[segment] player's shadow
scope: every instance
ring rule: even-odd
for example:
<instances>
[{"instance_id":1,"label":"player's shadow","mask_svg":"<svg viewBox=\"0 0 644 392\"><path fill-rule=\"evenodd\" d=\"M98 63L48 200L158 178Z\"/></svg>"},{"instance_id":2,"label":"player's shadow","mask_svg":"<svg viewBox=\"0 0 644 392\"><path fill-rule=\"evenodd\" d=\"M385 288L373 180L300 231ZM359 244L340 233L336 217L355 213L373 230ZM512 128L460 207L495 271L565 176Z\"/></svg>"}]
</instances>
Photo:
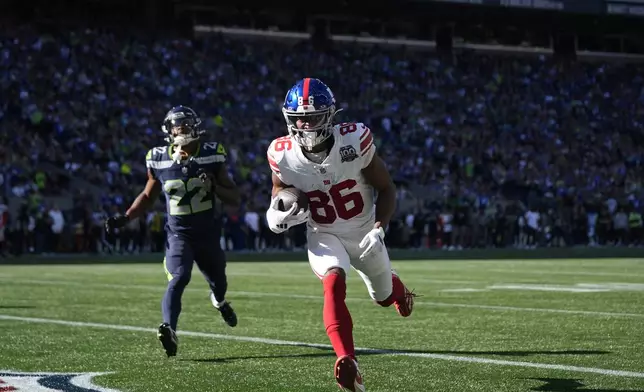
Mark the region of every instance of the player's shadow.
<instances>
[{"instance_id":1,"label":"player's shadow","mask_svg":"<svg viewBox=\"0 0 644 392\"><path fill-rule=\"evenodd\" d=\"M35 306L19 305L0 305L0 309L32 309L36 308Z\"/></svg>"},{"instance_id":2,"label":"player's shadow","mask_svg":"<svg viewBox=\"0 0 644 392\"><path fill-rule=\"evenodd\" d=\"M432 350L386 350L356 350L356 354L360 356L371 355L402 354L433 354L456 355L492 355L515 356L546 355L600 355L609 354L612 352L597 350L570 350L548 351L541 350L535 351L478 351ZM242 356L196 359L185 359L189 361L207 363L219 363L243 360L260 359L299 358L335 357L335 354L331 348L314 347L304 346L304 347L317 349L324 352L287 354L281 354L250 356Z\"/></svg>"},{"instance_id":3,"label":"player's shadow","mask_svg":"<svg viewBox=\"0 0 644 392\"><path fill-rule=\"evenodd\" d=\"M598 389L590 387L586 388L586 385L578 379L565 379L543 378L530 378L529 380L539 381L545 383L545 385L541 385L530 389L529 391L554 392L644 392L642 389L634 390L610 389Z\"/></svg>"}]
</instances>

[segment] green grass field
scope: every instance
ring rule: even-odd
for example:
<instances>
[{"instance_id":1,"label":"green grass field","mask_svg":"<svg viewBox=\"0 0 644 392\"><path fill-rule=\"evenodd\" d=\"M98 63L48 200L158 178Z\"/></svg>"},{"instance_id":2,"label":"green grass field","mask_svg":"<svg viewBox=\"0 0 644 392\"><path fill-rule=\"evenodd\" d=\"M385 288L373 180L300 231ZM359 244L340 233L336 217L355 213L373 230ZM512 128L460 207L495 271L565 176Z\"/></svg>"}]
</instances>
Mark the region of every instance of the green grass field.
<instances>
[{"instance_id":1,"label":"green grass field","mask_svg":"<svg viewBox=\"0 0 644 392\"><path fill-rule=\"evenodd\" d=\"M167 359L154 333L161 320L160 301L166 285L162 264L55 265L0 266L0 380L0 391L27 390L13 387L6 371L27 372L110 373L94 377L94 384L116 391L337 391L332 372L335 355L330 351L322 320L321 285L306 263L234 263L229 263L229 296L240 320L235 329L227 327L209 303L207 288L197 269L184 297L178 357ZM359 277L353 272L349 278L348 304L353 316L356 345L363 349L358 356L368 392L436 391L455 392L578 391L644 391L644 261L633 259L586 260L422 261L393 263L403 280L419 294L413 316L405 320L392 308L382 308L372 304Z\"/></svg>"}]
</instances>

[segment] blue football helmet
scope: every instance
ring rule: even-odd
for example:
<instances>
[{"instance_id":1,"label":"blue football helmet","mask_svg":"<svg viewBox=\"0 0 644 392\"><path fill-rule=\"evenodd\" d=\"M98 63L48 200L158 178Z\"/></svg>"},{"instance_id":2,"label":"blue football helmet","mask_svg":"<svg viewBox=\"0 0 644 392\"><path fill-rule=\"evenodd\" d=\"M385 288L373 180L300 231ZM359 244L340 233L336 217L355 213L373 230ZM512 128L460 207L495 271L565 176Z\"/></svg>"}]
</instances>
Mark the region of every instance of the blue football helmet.
<instances>
[{"instance_id":1,"label":"blue football helmet","mask_svg":"<svg viewBox=\"0 0 644 392\"><path fill-rule=\"evenodd\" d=\"M167 135L165 139L168 143L178 146L183 146L188 144L193 141L198 140L201 135L205 134L205 130L201 129L201 120L195 111L189 107L180 105L172 108L165 116L161 129Z\"/></svg>"},{"instance_id":2,"label":"blue football helmet","mask_svg":"<svg viewBox=\"0 0 644 392\"><path fill-rule=\"evenodd\" d=\"M329 87L320 80L313 78L306 78L299 81L287 92L282 110L286 121L289 135L303 148L310 149L321 144L332 135L333 119L338 110L336 110L334 95ZM300 122L298 127L298 119Z\"/></svg>"}]
</instances>

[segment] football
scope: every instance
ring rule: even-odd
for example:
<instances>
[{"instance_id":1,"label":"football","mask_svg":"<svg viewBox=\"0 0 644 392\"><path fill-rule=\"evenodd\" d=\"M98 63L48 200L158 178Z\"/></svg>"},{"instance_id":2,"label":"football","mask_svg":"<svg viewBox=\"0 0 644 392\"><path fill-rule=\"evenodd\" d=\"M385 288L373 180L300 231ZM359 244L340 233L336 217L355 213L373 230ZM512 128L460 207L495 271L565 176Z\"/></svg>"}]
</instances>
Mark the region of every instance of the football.
<instances>
[{"instance_id":1,"label":"football","mask_svg":"<svg viewBox=\"0 0 644 392\"><path fill-rule=\"evenodd\" d=\"M279 211L288 211L292 206L295 201L298 205L298 209L303 209L306 211L309 209L308 198L306 194L300 190L294 187L290 187L282 190L277 193L275 197L279 198L278 207Z\"/></svg>"}]
</instances>

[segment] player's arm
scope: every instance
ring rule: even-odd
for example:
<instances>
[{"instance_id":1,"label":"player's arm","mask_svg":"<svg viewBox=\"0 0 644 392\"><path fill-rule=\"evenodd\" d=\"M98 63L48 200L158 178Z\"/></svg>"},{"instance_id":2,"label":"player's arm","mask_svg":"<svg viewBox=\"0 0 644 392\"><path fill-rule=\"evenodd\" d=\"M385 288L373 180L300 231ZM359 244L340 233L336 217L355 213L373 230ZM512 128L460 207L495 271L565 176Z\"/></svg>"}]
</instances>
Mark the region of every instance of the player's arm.
<instances>
[{"instance_id":1,"label":"player's arm","mask_svg":"<svg viewBox=\"0 0 644 392\"><path fill-rule=\"evenodd\" d=\"M276 156L275 145L276 141L273 141L269 146L267 152L267 158L270 170L271 170L272 186L272 190L271 194L273 198L278 192L291 186L282 181L282 176L278 162L278 160L274 157Z\"/></svg>"},{"instance_id":2,"label":"player's arm","mask_svg":"<svg viewBox=\"0 0 644 392\"><path fill-rule=\"evenodd\" d=\"M130 220L135 219L141 216L151 207L152 207L159 197L161 190L161 184L159 180L155 178L149 167L147 172L148 178L144 190L139 194L125 214L129 221Z\"/></svg>"},{"instance_id":3,"label":"player's arm","mask_svg":"<svg viewBox=\"0 0 644 392\"><path fill-rule=\"evenodd\" d=\"M375 228L382 227L384 230L389 224L391 219L394 214L396 205L396 188L392 180L388 170L383 160L374 152L371 161L362 169L362 173L365 179L378 193L376 204L375 219Z\"/></svg>"},{"instance_id":4,"label":"player's arm","mask_svg":"<svg viewBox=\"0 0 644 392\"><path fill-rule=\"evenodd\" d=\"M237 186L233 179L230 176L224 164L218 164L214 174L215 178L214 193L223 203L233 207L238 207L241 203L241 195Z\"/></svg>"},{"instance_id":5,"label":"player's arm","mask_svg":"<svg viewBox=\"0 0 644 392\"><path fill-rule=\"evenodd\" d=\"M272 190L271 194L274 198L276 194L282 190L287 188L290 186L283 182L275 172L272 172Z\"/></svg>"},{"instance_id":6,"label":"player's arm","mask_svg":"<svg viewBox=\"0 0 644 392\"><path fill-rule=\"evenodd\" d=\"M278 207L279 199L275 197L281 190L290 187L281 180L279 174L273 172L271 177L272 179L272 197L270 205L266 213L266 217L269 229L277 234L281 233L287 230L291 227L307 222L309 215L308 208L306 211L301 209L297 212L297 203L294 203L290 210L286 211L280 211Z\"/></svg>"}]
</instances>

